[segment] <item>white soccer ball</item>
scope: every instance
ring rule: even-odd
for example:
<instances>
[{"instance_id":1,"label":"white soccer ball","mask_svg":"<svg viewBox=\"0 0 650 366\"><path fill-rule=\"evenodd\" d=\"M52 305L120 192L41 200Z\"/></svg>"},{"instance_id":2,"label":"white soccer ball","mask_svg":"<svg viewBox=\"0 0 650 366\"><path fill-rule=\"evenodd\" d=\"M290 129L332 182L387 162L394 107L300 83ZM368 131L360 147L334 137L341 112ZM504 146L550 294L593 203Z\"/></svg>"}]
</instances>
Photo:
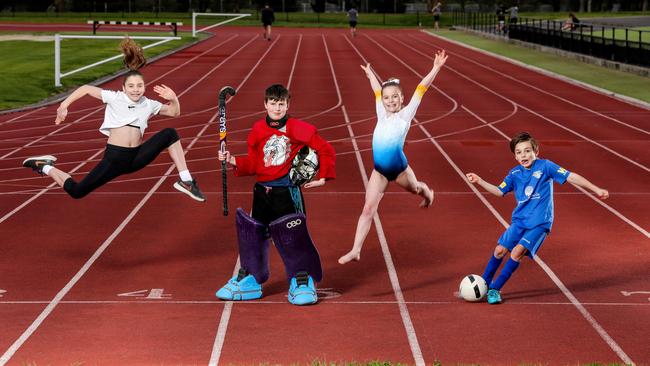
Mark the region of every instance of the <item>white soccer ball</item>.
<instances>
[{"instance_id":1,"label":"white soccer ball","mask_svg":"<svg viewBox=\"0 0 650 366\"><path fill-rule=\"evenodd\" d=\"M459 287L459 291L460 297L467 301L471 302L475 302L481 300L486 294L488 290L486 282L480 275L471 274L464 277L461 282Z\"/></svg>"}]
</instances>

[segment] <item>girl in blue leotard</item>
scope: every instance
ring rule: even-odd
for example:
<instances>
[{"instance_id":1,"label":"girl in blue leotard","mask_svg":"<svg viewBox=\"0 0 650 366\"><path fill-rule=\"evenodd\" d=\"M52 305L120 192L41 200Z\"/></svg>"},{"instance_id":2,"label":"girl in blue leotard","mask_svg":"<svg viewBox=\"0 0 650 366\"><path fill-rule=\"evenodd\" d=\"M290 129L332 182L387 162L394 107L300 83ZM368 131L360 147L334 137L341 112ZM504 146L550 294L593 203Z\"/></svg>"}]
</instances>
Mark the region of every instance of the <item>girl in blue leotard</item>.
<instances>
[{"instance_id":1,"label":"girl in blue leotard","mask_svg":"<svg viewBox=\"0 0 650 366\"><path fill-rule=\"evenodd\" d=\"M357 225L353 247L351 251L338 259L339 263L344 264L353 260L358 261L363 243L369 231L371 223L390 181L394 181L406 190L423 198L420 207L429 207L433 200L433 192L424 182L418 181L403 152L403 147L406 135L424 94L431 83L446 61L447 57L444 51L438 51L435 57L432 69L420 82L408 105L403 106L404 98L401 86L398 79L390 79L381 84L368 64L360 67L365 71L376 97L376 111L378 120L374 131L372 144L374 165L366 190L365 203Z\"/></svg>"}]
</instances>

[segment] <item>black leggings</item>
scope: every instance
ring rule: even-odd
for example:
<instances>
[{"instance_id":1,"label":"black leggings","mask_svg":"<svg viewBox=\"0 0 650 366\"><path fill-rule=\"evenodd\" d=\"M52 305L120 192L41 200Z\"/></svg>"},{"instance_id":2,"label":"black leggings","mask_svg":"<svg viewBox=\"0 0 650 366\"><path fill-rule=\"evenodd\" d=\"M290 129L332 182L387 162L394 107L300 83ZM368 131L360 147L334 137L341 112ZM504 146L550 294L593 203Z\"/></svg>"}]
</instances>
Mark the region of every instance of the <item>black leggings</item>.
<instances>
[{"instance_id":1,"label":"black leggings","mask_svg":"<svg viewBox=\"0 0 650 366\"><path fill-rule=\"evenodd\" d=\"M82 198L91 192L115 178L121 175L135 172L141 169L150 163L164 150L180 139L175 129L171 128L166 128L157 133L138 147L123 147L107 144L102 160L89 172L87 176L77 183L72 178L68 178L64 183L63 188L70 196L76 199Z\"/></svg>"}]
</instances>

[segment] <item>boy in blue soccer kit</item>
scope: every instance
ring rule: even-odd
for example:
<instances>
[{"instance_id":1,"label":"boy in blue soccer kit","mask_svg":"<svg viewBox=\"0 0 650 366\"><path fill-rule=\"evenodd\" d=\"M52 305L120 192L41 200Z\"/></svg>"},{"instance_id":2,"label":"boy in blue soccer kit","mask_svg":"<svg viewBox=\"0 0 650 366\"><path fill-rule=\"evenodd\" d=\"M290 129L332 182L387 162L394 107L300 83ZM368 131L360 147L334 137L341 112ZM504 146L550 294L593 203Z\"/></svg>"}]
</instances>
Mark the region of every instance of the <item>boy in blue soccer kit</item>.
<instances>
[{"instance_id":1,"label":"boy in blue soccer kit","mask_svg":"<svg viewBox=\"0 0 650 366\"><path fill-rule=\"evenodd\" d=\"M501 236L482 276L488 285L487 301L491 304L498 304L502 302L500 290L519 266L520 262L524 255L534 257L551 229L554 217L553 194L553 181L562 184L568 182L590 190L602 199L608 198L609 194L607 190L599 188L577 173L570 172L551 161L537 158L539 151L538 143L528 132L523 132L516 135L510 142L510 147L519 165L511 170L499 186L492 185L473 173L466 174L469 181L474 184L478 184L492 194L501 197L513 190L517 204L513 212L511 225ZM511 255L496 280L492 280L508 251Z\"/></svg>"}]
</instances>

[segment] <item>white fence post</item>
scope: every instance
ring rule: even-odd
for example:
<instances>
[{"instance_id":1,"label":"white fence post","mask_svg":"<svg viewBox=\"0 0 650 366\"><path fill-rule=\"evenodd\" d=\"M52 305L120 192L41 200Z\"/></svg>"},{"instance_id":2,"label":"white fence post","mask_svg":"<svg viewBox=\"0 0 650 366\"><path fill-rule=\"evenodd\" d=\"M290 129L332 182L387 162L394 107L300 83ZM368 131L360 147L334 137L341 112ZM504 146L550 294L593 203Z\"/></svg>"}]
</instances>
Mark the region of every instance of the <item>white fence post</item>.
<instances>
[{"instance_id":1,"label":"white fence post","mask_svg":"<svg viewBox=\"0 0 650 366\"><path fill-rule=\"evenodd\" d=\"M192 14L192 37L196 37L196 21L195 23L196 18L196 14L194 11Z\"/></svg>"},{"instance_id":2,"label":"white fence post","mask_svg":"<svg viewBox=\"0 0 650 366\"><path fill-rule=\"evenodd\" d=\"M61 75L60 69L61 71L60 56L60 34L55 34L55 83L55 87L60 87L62 86L61 81Z\"/></svg>"}]
</instances>

